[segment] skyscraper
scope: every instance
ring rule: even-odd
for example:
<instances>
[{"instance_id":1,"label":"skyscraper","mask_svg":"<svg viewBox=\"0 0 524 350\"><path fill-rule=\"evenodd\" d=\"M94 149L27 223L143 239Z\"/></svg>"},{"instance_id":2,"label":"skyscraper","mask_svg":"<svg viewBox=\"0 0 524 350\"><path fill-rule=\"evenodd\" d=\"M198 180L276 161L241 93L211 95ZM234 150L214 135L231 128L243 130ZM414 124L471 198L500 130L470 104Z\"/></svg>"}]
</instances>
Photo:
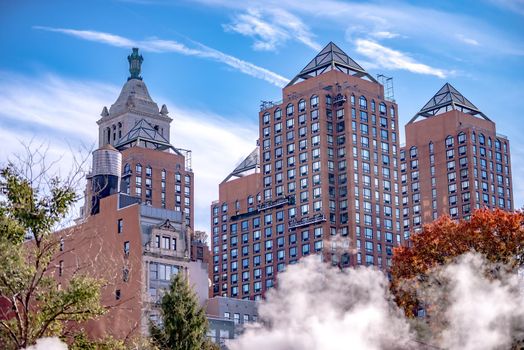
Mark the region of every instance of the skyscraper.
<instances>
[{"instance_id":1,"label":"skyscraper","mask_svg":"<svg viewBox=\"0 0 524 350\"><path fill-rule=\"evenodd\" d=\"M305 256L316 254L342 267L363 264L387 267L391 261L392 246L402 243L400 225L398 109L396 103L385 98L384 87L336 45L330 41L282 90L282 102L262 102L259 117L259 147L219 185L219 199L211 205L213 269L210 273L213 282L212 296L220 295L243 298L259 299L265 291L274 285L276 273ZM245 176L245 171L253 172Z\"/></svg>"},{"instance_id":2,"label":"skyscraper","mask_svg":"<svg viewBox=\"0 0 524 350\"><path fill-rule=\"evenodd\" d=\"M449 215L452 219L468 218L473 210L483 207L513 210L512 185L509 141L506 136L497 133L495 123L450 84L446 83L405 126L406 138L406 145L401 151L401 179L403 230L405 235L421 230L423 224L429 223L441 215Z\"/></svg>"}]
</instances>

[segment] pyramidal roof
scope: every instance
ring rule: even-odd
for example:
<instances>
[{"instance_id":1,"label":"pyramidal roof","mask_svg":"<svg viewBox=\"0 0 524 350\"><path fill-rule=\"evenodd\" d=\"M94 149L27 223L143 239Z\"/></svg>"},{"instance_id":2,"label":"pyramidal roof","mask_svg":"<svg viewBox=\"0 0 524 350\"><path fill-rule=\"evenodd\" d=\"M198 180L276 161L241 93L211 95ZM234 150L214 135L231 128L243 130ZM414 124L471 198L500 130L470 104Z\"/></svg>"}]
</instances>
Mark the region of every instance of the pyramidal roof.
<instances>
[{"instance_id":1,"label":"pyramidal roof","mask_svg":"<svg viewBox=\"0 0 524 350\"><path fill-rule=\"evenodd\" d=\"M245 175L245 173L251 170L255 170L259 168L260 164L259 159L259 147L257 147L229 174L223 181L224 182L228 181L233 176L237 177L241 177Z\"/></svg>"},{"instance_id":2,"label":"pyramidal roof","mask_svg":"<svg viewBox=\"0 0 524 350\"><path fill-rule=\"evenodd\" d=\"M314 77L331 70L336 70L359 77L365 77L372 81L376 82L376 80L368 73L362 67L335 44L333 42L329 42L301 71L298 75L293 78L287 86L293 85L297 82Z\"/></svg>"},{"instance_id":3,"label":"pyramidal roof","mask_svg":"<svg viewBox=\"0 0 524 350\"><path fill-rule=\"evenodd\" d=\"M157 129L144 119L140 119L133 127L117 144L116 148L120 150L127 148L131 146L140 145L149 148L159 149L162 150L170 148L177 151L163 135Z\"/></svg>"},{"instance_id":4,"label":"pyramidal roof","mask_svg":"<svg viewBox=\"0 0 524 350\"><path fill-rule=\"evenodd\" d=\"M491 120L486 116L471 102L449 83L445 83L443 87L425 104L422 108L409 122L410 123L415 121L420 118L427 118L452 110L458 110L475 116L479 116L486 120Z\"/></svg>"}]
</instances>

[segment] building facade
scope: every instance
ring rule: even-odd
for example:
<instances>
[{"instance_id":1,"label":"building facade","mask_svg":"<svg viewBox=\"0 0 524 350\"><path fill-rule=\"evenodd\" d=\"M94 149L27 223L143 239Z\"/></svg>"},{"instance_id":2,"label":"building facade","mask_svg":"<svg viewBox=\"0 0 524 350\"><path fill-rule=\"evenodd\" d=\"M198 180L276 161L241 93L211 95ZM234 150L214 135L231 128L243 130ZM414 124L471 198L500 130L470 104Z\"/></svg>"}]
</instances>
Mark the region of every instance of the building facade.
<instances>
[{"instance_id":1,"label":"building facade","mask_svg":"<svg viewBox=\"0 0 524 350\"><path fill-rule=\"evenodd\" d=\"M398 108L395 103L385 98L384 87L337 46L330 42L282 91L282 102L263 102L259 115L259 137L258 160L253 153L219 185L219 199L211 205L213 270L209 272L213 285L211 294L256 300L261 298L264 292L275 285L276 274L302 257L314 254L342 267L364 264L385 268L390 264L393 245L403 243L400 227ZM251 158L256 173L245 175L241 172Z\"/></svg>"},{"instance_id":2,"label":"building facade","mask_svg":"<svg viewBox=\"0 0 524 350\"><path fill-rule=\"evenodd\" d=\"M182 273L186 275L200 302L203 307L208 299L209 286L207 261L209 257L208 248L201 239L202 234L193 233L194 181L189 159L191 153L175 147L169 141L171 119L165 105L160 108L151 98L140 74L142 57L135 48L128 58L130 66L130 75L118 98L109 110L104 106L99 122L99 148L93 152L93 167L87 178L86 200L75 226L56 233L61 240L61 249L55 260L57 268L56 275L61 283L67 283L75 274L82 273L107 281L102 289L102 303L109 311L99 319L89 322L86 327L89 334L96 338L108 335L121 339L147 333L150 320L159 321L159 303L165 289L169 287L173 275Z\"/></svg>"},{"instance_id":3,"label":"building facade","mask_svg":"<svg viewBox=\"0 0 524 350\"><path fill-rule=\"evenodd\" d=\"M512 185L509 139L503 135L497 133L495 123L491 120L449 83L446 83L405 126L406 144L400 152L403 232L406 237L422 229L422 225L431 222L441 215L448 215L453 219L468 219L473 210L483 207L513 210Z\"/></svg>"}]
</instances>

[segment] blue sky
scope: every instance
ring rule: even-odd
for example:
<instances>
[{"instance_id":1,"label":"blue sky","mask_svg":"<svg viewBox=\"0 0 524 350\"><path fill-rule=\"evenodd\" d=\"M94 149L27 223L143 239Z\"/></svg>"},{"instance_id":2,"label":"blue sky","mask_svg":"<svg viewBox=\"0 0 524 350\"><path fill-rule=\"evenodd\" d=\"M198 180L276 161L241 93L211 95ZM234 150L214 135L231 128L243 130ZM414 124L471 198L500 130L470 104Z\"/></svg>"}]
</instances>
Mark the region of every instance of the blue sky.
<instances>
[{"instance_id":1,"label":"blue sky","mask_svg":"<svg viewBox=\"0 0 524 350\"><path fill-rule=\"evenodd\" d=\"M97 135L96 121L103 107L113 104L128 74L126 57L131 46L139 46L145 58L142 75L155 101L160 104L166 103L173 118L171 142L176 146L193 149L193 165L196 175L196 228L209 230L208 205L217 195L217 185L228 173L256 144L259 100L280 100L282 86L304 67L326 43L333 41L373 75L381 73L393 77L401 124L405 124L446 81L450 82L497 124L498 132L507 135L511 142L515 207L524 206L524 143L521 111L524 98L524 0L441 1L432 3L419 1L349 2L339 0L317 1L262 0L258 1L207 0L193 1L134 0L124 1L3 1L0 7L0 136L4 141L0 153L0 163L21 149L19 141L47 142L51 156L63 155L63 167L71 163L70 150L95 143Z\"/></svg>"}]
</instances>

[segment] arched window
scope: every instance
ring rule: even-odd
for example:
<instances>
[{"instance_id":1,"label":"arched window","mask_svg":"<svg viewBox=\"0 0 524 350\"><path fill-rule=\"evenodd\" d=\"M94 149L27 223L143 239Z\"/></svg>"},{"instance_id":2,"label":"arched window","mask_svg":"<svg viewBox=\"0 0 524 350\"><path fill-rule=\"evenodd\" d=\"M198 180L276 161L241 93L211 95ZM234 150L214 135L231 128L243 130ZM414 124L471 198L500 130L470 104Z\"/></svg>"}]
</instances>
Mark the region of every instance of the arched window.
<instances>
[{"instance_id":1,"label":"arched window","mask_svg":"<svg viewBox=\"0 0 524 350\"><path fill-rule=\"evenodd\" d=\"M130 164L126 163L124 166L124 170L123 173L126 174L130 173L131 171Z\"/></svg>"},{"instance_id":2,"label":"arched window","mask_svg":"<svg viewBox=\"0 0 524 350\"><path fill-rule=\"evenodd\" d=\"M110 143L111 131L109 127L108 126L105 130L105 135L106 143Z\"/></svg>"},{"instance_id":3,"label":"arched window","mask_svg":"<svg viewBox=\"0 0 524 350\"><path fill-rule=\"evenodd\" d=\"M279 108L277 108L274 113L274 119L276 120L280 120L282 115L282 110Z\"/></svg>"},{"instance_id":4,"label":"arched window","mask_svg":"<svg viewBox=\"0 0 524 350\"><path fill-rule=\"evenodd\" d=\"M268 124L270 121L270 115L269 113L265 113L263 116L263 122L264 124Z\"/></svg>"},{"instance_id":5,"label":"arched window","mask_svg":"<svg viewBox=\"0 0 524 350\"><path fill-rule=\"evenodd\" d=\"M120 139L122 136L122 124L120 121L118 124L118 138Z\"/></svg>"},{"instance_id":6,"label":"arched window","mask_svg":"<svg viewBox=\"0 0 524 350\"><path fill-rule=\"evenodd\" d=\"M485 138L484 134L480 133L479 136L479 144L484 145L485 143Z\"/></svg>"},{"instance_id":7,"label":"arched window","mask_svg":"<svg viewBox=\"0 0 524 350\"><path fill-rule=\"evenodd\" d=\"M353 95L352 94L350 98L351 100L351 105L353 105L354 107L355 103L355 96Z\"/></svg>"},{"instance_id":8,"label":"arched window","mask_svg":"<svg viewBox=\"0 0 524 350\"><path fill-rule=\"evenodd\" d=\"M151 166L148 165L146 168L146 176L151 177L152 175L152 170Z\"/></svg>"},{"instance_id":9,"label":"arched window","mask_svg":"<svg viewBox=\"0 0 524 350\"><path fill-rule=\"evenodd\" d=\"M496 150L500 150L501 148L501 143L499 139L496 139L495 144L495 146Z\"/></svg>"},{"instance_id":10,"label":"arched window","mask_svg":"<svg viewBox=\"0 0 524 350\"><path fill-rule=\"evenodd\" d=\"M306 108L306 103L304 99L301 99L298 104L298 111L300 112L304 112Z\"/></svg>"},{"instance_id":11,"label":"arched window","mask_svg":"<svg viewBox=\"0 0 524 350\"><path fill-rule=\"evenodd\" d=\"M492 146L492 141L491 137L488 137L488 147L491 148Z\"/></svg>"},{"instance_id":12,"label":"arched window","mask_svg":"<svg viewBox=\"0 0 524 350\"><path fill-rule=\"evenodd\" d=\"M416 158L417 156L417 148L418 147L414 146L410 148L410 158Z\"/></svg>"},{"instance_id":13,"label":"arched window","mask_svg":"<svg viewBox=\"0 0 524 350\"><path fill-rule=\"evenodd\" d=\"M223 203L222 206L222 212L227 212L228 207L227 204L228 203Z\"/></svg>"},{"instance_id":14,"label":"arched window","mask_svg":"<svg viewBox=\"0 0 524 350\"><path fill-rule=\"evenodd\" d=\"M508 150L507 143L508 142L504 142L503 146L504 148L504 153L507 153L507 148Z\"/></svg>"},{"instance_id":15,"label":"arched window","mask_svg":"<svg viewBox=\"0 0 524 350\"><path fill-rule=\"evenodd\" d=\"M367 109L367 100L364 96L360 96L359 101L359 105L361 109Z\"/></svg>"},{"instance_id":16,"label":"arched window","mask_svg":"<svg viewBox=\"0 0 524 350\"><path fill-rule=\"evenodd\" d=\"M385 103L381 102L379 106L379 109L380 113L386 115L387 113L387 109Z\"/></svg>"},{"instance_id":17,"label":"arched window","mask_svg":"<svg viewBox=\"0 0 524 350\"><path fill-rule=\"evenodd\" d=\"M391 118L395 118L396 114L395 109L392 105L390 108L390 114Z\"/></svg>"},{"instance_id":18,"label":"arched window","mask_svg":"<svg viewBox=\"0 0 524 350\"><path fill-rule=\"evenodd\" d=\"M458 138L458 143L461 144L465 143L466 141L466 134L464 132L460 132L458 135L457 140Z\"/></svg>"},{"instance_id":19,"label":"arched window","mask_svg":"<svg viewBox=\"0 0 524 350\"><path fill-rule=\"evenodd\" d=\"M189 175L185 175L185 185L189 186L191 183L191 177Z\"/></svg>"},{"instance_id":20,"label":"arched window","mask_svg":"<svg viewBox=\"0 0 524 350\"><path fill-rule=\"evenodd\" d=\"M286 108L286 115L289 116L293 115L294 109L294 108L293 104L288 104Z\"/></svg>"},{"instance_id":21,"label":"arched window","mask_svg":"<svg viewBox=\"0 0 524 350\"><path fill-rule=\"evenodd\" d=\"M139 163L137 164L136 165L136 175L141 175L142 173L142 167L140 163Z\"/></svg>"},{"instance_id":22,"label":"arched window","mask_svg":"<svg viewBox=\"0 0 524 350\"><path fill-rule=\"evenodd\" d=\"M434 153L434 146L433 142L430 142L429 145L429 153L432 154Z\"/></svg>"},{"instance_id":23,"label":"arched window","mask_svg":"<svg viewBox=\"0 0 524 350\"><path fill-rule=\"evenodd\" d=\"M112 138L114 142L116 139L116 126L114 123L112 126L113 136Z\"/></svg>"},{"instance_id":24,"label":"arched window","mask_svg":"<svg viewBox=\"0 0 524 350\"><path fill-rule=\"evenodd\" d=\"M164 182L166 179L166 170L164 169L162 169L161 174L161 178Z\"/></svg>"},{"instance_id":25,"label":"arched window","mask_svg":"<svg viewBox=\"0 0 524 350\"><path fill-rule=\"evenodd\" d=\"M312 97L311 95L310 102L310 107L313 108L317 108L318 106L318 97L317 95L313 95Z\"/></svg>"},{"instance_id":26,"label":"arched window","mask_svg":"<svg viewBox=\"0 0 524 350\"><path fill-rule=\"evenodd\" d=\"M474 142L475 144L476 140L476 133L474 132L472 132L471 138L472 142Z\"/></svg>"},{"instance_id":27,"label":"arched window","mask_svg":"<svg viewBox=\"0 0 524 350\"><path fill-rule=\"evenodd\" d=\"M374 100L371 101L371 106L372 112L375 112L376 110L376 104Z\"/></svg>"},{"instance_id":28,"label":"arched window","mask_svg":"<svg viewBox=\"0 0 524 350\"><path fill-rule=\"evenodd\" d=\"M454 143L454 139L451 135L446 137L445 142L447 148L452 147L453 147Z\"/></svg>"}]
</instances>

